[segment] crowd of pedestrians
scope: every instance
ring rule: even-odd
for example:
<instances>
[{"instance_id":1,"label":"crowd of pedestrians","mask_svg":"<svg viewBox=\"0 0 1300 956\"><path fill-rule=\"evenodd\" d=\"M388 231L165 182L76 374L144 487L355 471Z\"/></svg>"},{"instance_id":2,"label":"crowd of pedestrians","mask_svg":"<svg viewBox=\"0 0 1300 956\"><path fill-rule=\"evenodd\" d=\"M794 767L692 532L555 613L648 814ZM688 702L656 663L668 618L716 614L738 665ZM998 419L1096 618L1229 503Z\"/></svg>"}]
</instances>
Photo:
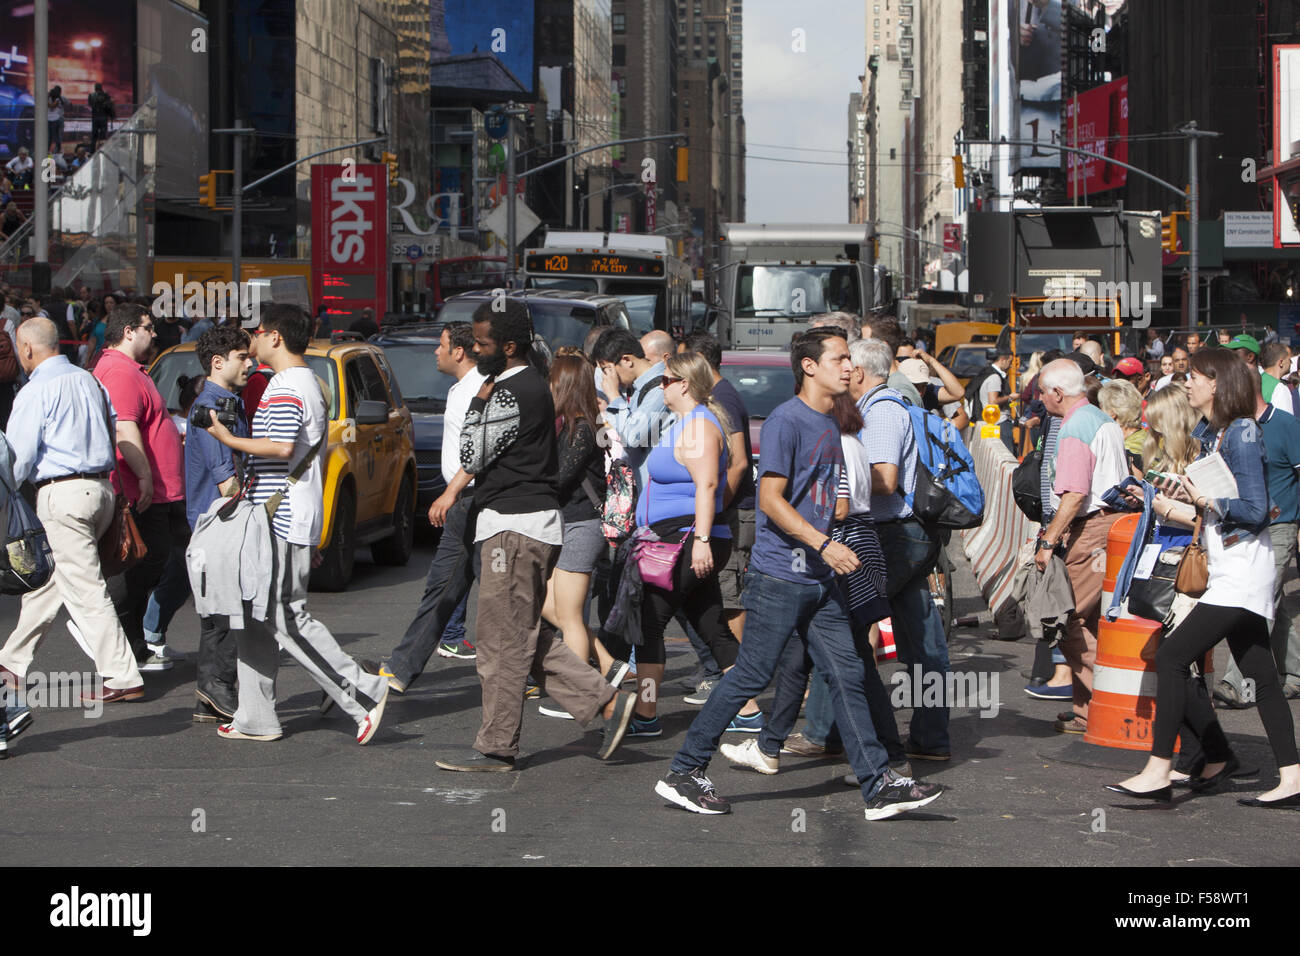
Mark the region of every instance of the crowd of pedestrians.
<instances>
[{"instance_id":1,"label":"crowd of pedestrians","mask_svg":"<svg viewBox=\"0 0 1300 956\"><path fill-rule=\"evenodd\" d=\"M1046 354L1021 398L1036 403L1043 527L1036 541L1035 566L1046 583L1052 562L1062 561L1073 599L1062 637L1053 648L1054 669L1035 676L1025 692L1038 699L1072 702L1054 723L1058 733L1086 733L1099 621L1127 609L1162 623L1156 660L1157 685L1151 754L1141 773L1106 788L1132 798L1169 801L1176 786L1207 793L1243 770L1215 716L1215 707L1257 708L1280 772L1277 787L1238 802L1255 807L1284 808L1300 805L1300 769L1288 699L1300 699L1300 641L1282 596L1285 576L1296 560L1300 465L1300 421L1265 398L1266 391L1287 404L1290 350L1278 341L1262 346L1250 335L1223 336L1210 348L1193 332L1167 354L1158 336L1148 335L1148 367L1135 357L1119 358L1108 368L1094 356L1098 345L1079 336L1070 355ZM1151 603L1158 560L1139 559L1200 544L1204 546L1206 581L1179 585L1168 606ZM1140 512L1140 522L1109 608L1101 605L1108 531L1124 512ZM1204 493L1187 473L1190 465L1212 458L1229 481ZM1226 639L1231 653L1227 672L1210 688L1206 653ZM1183 744L1178 764L1173 761L1174 741L1181 734Z\"/></svg>"},{"instance_id":2,"label":"crowd of pedestrians","mask_svg":"<svg viewBox=\"0 0 1300 956\"><path fill-rule=\"evenodd\" d=\"M482 690L481 724L473 741L436 759L450 772L515 771L527 701L537 698L542 715L599 727L601 760L630 740L660 737L666 628L676 618L692 640L704 675L686 702L702 707L654 792L694 813L730 812L707 775L714 756L767 775L778 773L782 755L845 755L871 821L930 805L944 787L913 778L912 763L951 760L949 693L917 695L905 736L875 664L880 622L890 618L900 662L949 686L948 642L932 582L946 534L912 510L923 469L912 413L923 407L961 428L987 405L999 410L999 435L1010 441L1016 416L1008 352L994 352L989 373L970 390L885 316L820 315L789 347L795 393L766 417L755 467L744 399L721 374L721 346L711 335L595 329L582 350L539 351L526 305L509 300L442 327L436 363L456 380L447 397L441 465L448 487L428 511L442 534L409 627L381 662L354 660L307 607L307 585L323 520L322 465L329 399L303 359L315 323L294 305L264 308L254 329L208 324L195 338L204 378L181 383L184 409L167 409L143 366L153 352L196 331L129 301L111 301L93 348L68 355L62 326L102 314L70 297L64 309L34 309L12 332L21 375L8 430L15 481L33 483L56 563L50 583L25 596L18 626L0 651L0 677L20 686L61 605L104 681L86 699L107 704L144 697L144 673L175 666L165 630L192 590L200 624L194 720L215 725L221 738L270 742L282 737L274 691L281 649L320 684L323 710L336 706L355 720L359 744L375 738L391 695L405 694L435 655L474 659ZM1184 360L1187 389L1164 386L1135 358L1106 367L1098 343L1082 341L1074 354L1038 356L1020 421L1038 434L1042 519L1033 565L1044 573L1058 558L1073 604L1062 626L1053 670L1026 690L1071 705L1055 722L1062 734L1086 731L1103 595L1097 557L1127 500L1157 538L1203 514L1211 581L1197 602L1180 601L1159 654L1160 713L1148 768L1116 787L1136 797L1159 796L1174 782L1212 788L1237 769L1194 663L1225 636L1241 669L1225 675L1223 687L1250 687L1281 770L1281 784L1254 801L1268 807L1296 800L1300 785L1287 697L1300 695L1300 648L1281 606L1281 573L1296 556L1300 425L1263 398L1285 359L1235 341ZM132 507L145 554L109 589L99 546L121 498ZM1180 471L1202 454L1219 453L1238 481L1238 498L1206 498ZM31 725L31 713L11 704L0 723L8 740ZM1179 729L1202 747L1175 769L1170 750ZM257 395L247 388L254 361L272 372ZM477 582L476 629L465 634L466 603ZM755 700L771 686L776 694L769 714Z\"/></svg>"}]
</instances>

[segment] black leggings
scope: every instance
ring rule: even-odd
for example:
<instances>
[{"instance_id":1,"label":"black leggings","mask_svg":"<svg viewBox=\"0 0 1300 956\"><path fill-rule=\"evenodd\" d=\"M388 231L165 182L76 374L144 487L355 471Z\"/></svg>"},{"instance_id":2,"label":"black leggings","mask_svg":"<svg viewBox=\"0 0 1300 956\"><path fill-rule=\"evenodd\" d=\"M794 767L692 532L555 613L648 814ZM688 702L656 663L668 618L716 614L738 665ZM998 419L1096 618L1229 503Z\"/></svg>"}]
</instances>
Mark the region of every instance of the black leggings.
<instances>
[{"instance_id":1,"label":"black leggings","mask_svg":"<svg viewBox=\"0 0 1300 956\"><path fill-rule=\"evenodd\" d=\"M1268 622L1262 616L1249 610L1199 603L1159 647L1155 658L1158 676L1156 712L1151 755L1170 760L1180 724L1185 721L1206 748L1207 759L1226 754L1226 741L1212 710L1187 706L1188 667L1226 637L1232 654L1243 674L1255 682L1257 709L1278 766L1290 766L1298 762L1293 719L1281 688L1270 647Z\"/></svg>"},{"instance_id":2,"label":"black leggings","mask_svg":"<svg viewBox=\"0 0 1300 956\"><path fill-rule=\"evenodd\" d=\"M713 571L704 579L697 578L691 566L691 553L695 538L693 533L683 547L674 571L672 592L648 585L644 586L641 610L642 644L636 648L637 663L662 664L665 660L664 632L667 624L679 610L683 610L692 627L707 645L720 668L726 669L734 664L739 652L739 645L725 621L718 574L727 563L732 547L731 539L711 538L709 543L713 558ZM622 660L628 659L632 647L620 639L602 632L602 640L611 654ZM681 535L661 535L661 539L670 541Z\"/></svg>"}]
</instances>

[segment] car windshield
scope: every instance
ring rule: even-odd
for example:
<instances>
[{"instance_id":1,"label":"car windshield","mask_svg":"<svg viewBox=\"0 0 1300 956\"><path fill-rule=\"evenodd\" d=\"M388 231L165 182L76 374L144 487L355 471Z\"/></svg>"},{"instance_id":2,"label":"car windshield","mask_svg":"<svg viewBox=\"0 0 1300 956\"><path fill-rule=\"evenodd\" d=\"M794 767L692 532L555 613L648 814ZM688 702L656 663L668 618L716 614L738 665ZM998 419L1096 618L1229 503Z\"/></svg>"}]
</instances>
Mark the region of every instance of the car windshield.
<instances>
[{"instance_id":1,"label":"car windshield","mask_svg":"<svg viewBox=\"0 0 1300 956\"><path fill-rule=\"evenodd\" d=\"M441 413L445 411L447 394L457 379L438 370L436 354L437 346L431 343L417 342L407 342L394 338L384 342L383 348L406 403L415 412Z\"/></svg>"},{"instance_id":2,"label":"car windshield","mask_svg":"<svg viewBox=\"0 0 1300 956\"><path fill-rule=\"evenodd\" d=\"M778 365L730 363L721 366L721 375L733 384L743 400L747 413L751 419L767 418L775 408L794 395L794 380L792 370L788 364Z\"/></svg>"},{"instance_id":3,"label":"car windshield","mask_svg":"<svg viewBox=\"0 0 1300 956\"><path fill-rule=\"evenodd\" d=\"M793 265L789 266L742 266L738 268L736 316L791 316L832 311L861 312L857 268L851 265L824 266Z\"/></svg>"},{"instance_id":4,"label":"car windshield","mask_svg":"<svg viewBox=\"0 0 1300 956\"><path fill-rule=\"evenodd\" d=\"M168 352L159 357L150 370L150 375L163 398L167 409L179 411L179 376L203 375L196 350L179 350ZM319 378L325 381L331 392L329 414L331 420L337 417L338 405L338 390L334 364L328 357L308 354L305 358L313 373Z\"/></svg>"},{"instance_id":5,"label":"car windshield","mask_svg":"<svg viewBox=\"0 0 1300 956\"><path fill-rule=\"evenodd\" d=\"M958 349L950 371L958 378L968 378L977 374L989 364L986 354L987 348L982 346L977 348L970 348Z\"/></svg>"},{"instance_id":6,"label":"car windshield","mask_svg":"<svg viewBox=\"0 0 1300 956\"><path fill-rule=\"evenodd\" d=\"M567 345L581 347L597 316L595 307L583 304L534 298L526 298L536 333L542 336L553 351L559 347ZM458 321L472 321L473 312L488 299L479 297L465 300L450 300L439 315L439 320L443 322ZM399 380L405 392L406 386L399 372Z\"/></svg>"},{"instance_id":7,"label":"car windshield","mask_svg":"<svg viewBox=\"0 0 1300 956\"><path fill-rule=\"evenodd\" d=\"M656 320L665 316L665 309L661 303L665 287L661 284L607 280L605 291L623 301L629 314L629 324L632 331L640 336L656 328Z\"/></svg>"}]
</instances>

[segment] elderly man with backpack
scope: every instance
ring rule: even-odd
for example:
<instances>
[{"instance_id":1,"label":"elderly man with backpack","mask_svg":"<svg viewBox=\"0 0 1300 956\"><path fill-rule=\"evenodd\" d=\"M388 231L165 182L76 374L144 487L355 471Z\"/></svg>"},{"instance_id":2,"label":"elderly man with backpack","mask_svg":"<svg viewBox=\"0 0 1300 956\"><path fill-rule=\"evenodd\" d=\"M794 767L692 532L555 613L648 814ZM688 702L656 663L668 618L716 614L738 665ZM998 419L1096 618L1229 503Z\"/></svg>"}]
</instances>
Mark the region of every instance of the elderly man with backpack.
<instances>
[{"instance_id":1,"label":"elderly man with backpack","mask_svg":"<svg viewBox=\"0 0 1300 956\"><path fill-rule=\"evenodd\" d=\"M854 369L850 390L866 422L861 434L871 464L872 478L871 514L884 554L888 556L887 592L899 657L911 677L918 665L928 684L931 673L939 675L945 687L950 666L942 618L933 601L927 579L936 562L941 542L937 528L930 522L923 523L914 512L918 488L918 440L905 399L887 384L894 357L886 344L875 340L862 340L849 346ZM945 761L950 760L949 717L947 702L915 706L905 750L910 759Z\"/></svg>"}]
</instances>

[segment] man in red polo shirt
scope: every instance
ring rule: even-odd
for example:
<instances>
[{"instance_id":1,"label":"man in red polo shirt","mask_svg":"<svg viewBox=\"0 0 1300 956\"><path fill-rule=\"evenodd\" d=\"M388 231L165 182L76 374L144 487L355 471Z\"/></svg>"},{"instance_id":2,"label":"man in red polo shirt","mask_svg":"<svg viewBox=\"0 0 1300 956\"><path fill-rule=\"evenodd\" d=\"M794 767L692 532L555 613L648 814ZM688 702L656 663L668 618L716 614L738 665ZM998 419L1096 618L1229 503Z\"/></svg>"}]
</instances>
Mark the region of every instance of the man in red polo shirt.
<instances>
[{"instance_id":1,"label":"man in red polo shirt","mask_svg":"<svg viewBox=\"0 0 1300 956\"><path fill-rule=\"evenodd\" d=\"M146 644L143 621L150 592L157 585L169 553L173 528L187 527L184 505L184 462L181 438L155 385L142 366L151 351L155 335L153 318L144 307L131 303L115 307L108 319L103 353L93 372L108 392L116 414L117 469L113 481L115 490L122 492L133 506L136 521L148 551L147 556L125 573L125 596L117 607L120 622L143 672L170 669L174 658L163 645Z\"/></svg>"}]
</instances>

